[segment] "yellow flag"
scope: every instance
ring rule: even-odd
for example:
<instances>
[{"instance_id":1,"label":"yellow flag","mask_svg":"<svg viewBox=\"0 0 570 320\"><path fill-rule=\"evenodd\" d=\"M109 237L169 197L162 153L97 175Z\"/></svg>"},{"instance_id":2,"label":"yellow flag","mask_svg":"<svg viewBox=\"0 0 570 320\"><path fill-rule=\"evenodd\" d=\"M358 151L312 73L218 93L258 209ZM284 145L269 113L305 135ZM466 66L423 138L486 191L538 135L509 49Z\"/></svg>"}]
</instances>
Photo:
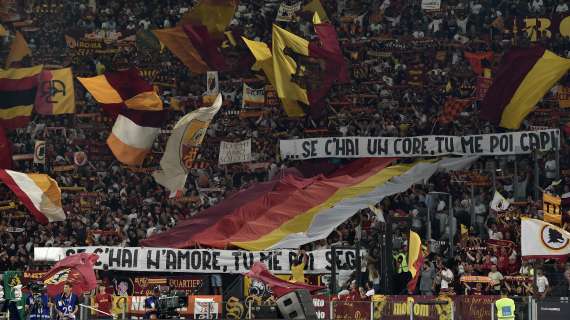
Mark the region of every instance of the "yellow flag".
<instances>
[{"instance_id":1,"label":"yellow flag","mask_svg":"<svg viewBox=\"0 0 570 320\"><path fill-rule=\"evenodd\" d=\"M212 37L218 39L222 37L225 30L230 23L234 15L237 5L237 0L201 0L200 3L192 8L189 12L184 15L178 25L182 26L186 24L191 24L195 25L200 24L205 26Z\"/></svg>"},{"instance_id":2,"label":"yellow flag","mask_svg":"<svg viewBox=\"0 0 570 320\"><path fill-rule=\"evenodd\" d=\"M40 76L40 81L38 89L36 93L35 108L36 112L41 114L54 115L75 113L75 102L73 78L71 68L63 68L65 69L51 70L43 70Z\"/></svg>"},{"instance_id":3,"label":"yellow flag","mask_svg":"<svg viewBox=\"0 0 570 320\"><path fill-rule=\"evenodd\" d=\"M272 45L273 66L275 74L275 88L277 93L280 98L286 98L302 102L308 105L309 103L307 91L296 83L292 82L292 75L297 73L297 64L293 58L285 54L284 49L288 48L297 53L305 56L309 55L308 47L310 42L292 33L273 24Z\"/></svg>"},{"instance_id":4,"label":"yellow flag","mask_svg":"<svg viewBox=\"0 0 570 320\"><path fill-rule=\"evenodd\" d=\"M256 62L252 68L254 70L263 70L266 76L273 87L275 87L275 75L272 56L271 52L268 46L264 42L253 41L243 37L242 38L256 59ZM305 115L302 109L295 100L293 100L286 98L281 98L284 109L289 117L301 117Z\"/></svg>"},{"instance_id":5,"label":"yellow flag","mask_svg":"<svg viewBox=\"0 0 570 320\"><path fill-rule=\"evenodd\" d=\"M320 19L320 20L325 22L329 21L329 19L324 8L321 3L320 0L312 0L307 4L303 7L302 11L307 11L316 13ZM313 23L316 24L314 21L313 19Z\"/></svg>"},{"instance_id":6,"label":"yellow flag","mask_svg":"<svg viewBox=\"0 0 570 320\"><path fill-rule=\"evenodd\" d=\"M7 32L4 27L0 24L0 37L5 37L7 34Z\"/></svg>"},{"instance_id":7,"label":"yellow flag","mask_svg":"<svg viewBox=\"0 0 570 320\"><path fill-rule=\"evenodd\" d=\"M9 68L13 62L18 62L22 60L26 56L31 54L31 50L30 50L26 41L21 33L17 30L15 38L12 42L9 53L6 59L5 68Z\"/></svg>"}]
</instances>

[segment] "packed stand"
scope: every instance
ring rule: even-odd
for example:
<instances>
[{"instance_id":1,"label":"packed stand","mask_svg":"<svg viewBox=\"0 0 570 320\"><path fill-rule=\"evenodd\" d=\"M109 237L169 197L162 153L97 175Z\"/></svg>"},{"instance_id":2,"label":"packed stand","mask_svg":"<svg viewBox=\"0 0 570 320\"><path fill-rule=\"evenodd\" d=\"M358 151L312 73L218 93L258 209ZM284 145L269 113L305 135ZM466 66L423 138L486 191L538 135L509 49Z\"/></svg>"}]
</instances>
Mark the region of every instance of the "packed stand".
<instances>
[{"instance_id":1,"label":"packed stand","mask_svg":"<svg viewBox=\"0 0 570 320\"><path fill-rule=\"evenodd\" d=\"M31 259L34 246L74 246L97 245L137 246L140 240L167 229L222 200L226 196L257 182L275 178L285 169L300 164L281 160L277 148L279 139L316 136L407 136L437 134L461 135L494 132L493 127L478 119L478 102L474 98L478 79L486 68L494 69L507 48L531 46L530 36L538 37L537 42L561 56L570 57L570 41L554 32L551 36L522 31L513 33L509 25L517 17L568 13L568 4L557 1L446 1L442 9L430 12L421 9L419 1L322 1L337 32L345 58L351 69L350 84L334 86L327 99L328 117L289 119L281 108L275 107L258 117L242 119L230 111L240 111L242 78L254 87L265 85L249 68L254 61L251 56L243 69L220 74L221 89L226 100L225 107L210 127L198 157L210 165L192 171L184 201L170 200L166 191L155 183L149 171L127 168L116 161L104 144L113 122L104 116L82 118L81 114L100 113L100 107L76 81L77 115L55 117L36 116L28 128L9 133L15 154L33 154L33 140L47 140L46 165L37 165L28 160L17 161L15 170L52 173L58 167L55 177L61 187L70 188L64 194L64 206L69 218L64 222L40 226L20 206L0 219L0 270L37 268ZM408 218L394 224L394 294L407 293L403 280L408 276L406 233L410 226L429 242L429 252L416 292L426 295L448 292L459 294L498 294L503 289L514 295L567 295L570 287L570 266L552 262L543 267L520 260L520 215L540 216L539 199L534 198L532 156L516 157L486 157L479 160L474 169L486 178L486 183L472 189L454 174L437 174L426 185L417 185L405 193L385 199L373 209L363 210L340 226L325 240L307 245L306 249L327 248L334 244L359 245L369 250L362 288L357 288L351 278L346 283L347 292L358 291L354 299L368 298L371 291L379 291L381 276L377 269L380 235L386 228L378 219L378 213ZM130 66L159 71L148 79L172 85L160 87L163 100L168 105L174 100L182 101L182 107L170 113L170 128L176 118L198 106L206 86L204 76L193 74L166 50L162 52L136 45L112 54L78 54L67 46L64 35L76 29L107 35L119 32L125 37L142 31L173 26L197 1L98 1L94 12L85 1L35 1L25 12L39 29L24 33L34 53L21 66L42 65L72 66L75 76L89 76ZM247 38L271 43L271 29L279 1L241 1L230 28L241 31ZM233 165L217 167L220 140L238 141L252 137L255 162L264 166ZM489 209L493 188L518 202L516 209L504 217ZM471 101L454 121L444 124L439 120L445 101L451 97ZM314 37L309 18L300 15L298 20L284 25L293 32L308 39ZM144 168L157 168L168 135L164 129L145 164ZM494 59L482 61L481 74L476 74L463 52L493 52ZM555 155L542 155L539 185L544 189L554 180L548 164ZM67 171L64 166L73 164L73 154L78 151L87 151L89 164ZM459 281L461 276L488 276L492 283L471 283ZM522 130L537 125L558 126L532 116L525 121ZM562 172L568 168L568 148L564 145L560 155ZM540 105L541 109L556 108L552 92ZM560 195L570 191L570 180L564 178L556 191ZM14 200L11 192L2 185L0 200ZM449 232L454 236L454 257L449 254ZM430 196L433 191L451 194L452 204L445 197ZM242 44L234 49L240 55L249 52ZM3 40L3 52L7 54L9 39ZM453 208L453 221L448 221L449 205ZM538 277L538 287L531 283L535 271ZM513 171L513 161L519 162L517 176ZM10 226L22 226L21 232L12 232ZM7 27L11 36L16 30Z\"/></svg>"}]
</instances>

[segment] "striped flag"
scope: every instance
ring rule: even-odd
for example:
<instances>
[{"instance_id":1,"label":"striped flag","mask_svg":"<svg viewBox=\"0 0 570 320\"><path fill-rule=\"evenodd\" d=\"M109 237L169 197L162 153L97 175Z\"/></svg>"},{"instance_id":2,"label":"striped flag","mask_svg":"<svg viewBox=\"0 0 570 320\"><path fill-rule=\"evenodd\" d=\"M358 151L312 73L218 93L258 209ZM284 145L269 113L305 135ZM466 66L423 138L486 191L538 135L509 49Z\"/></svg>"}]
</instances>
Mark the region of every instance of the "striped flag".
<instances>
[{"instance_id":1,"label":"striped flag","mask_svg":"<svg viewBox=\"0 0 570 320\"><path fill-rule=\"evenodd\" d=\"M127 109L122 109L116 120L111 133L107 140L107 144L117 159L124 164L138 166L142 165L147 154L151 151L153 143L159 133L160 129L165 122L167 116L166 111L147 111Z\"/></svg>"},{"instance_id":2,"label":"striped flag","mask_svg":"<svg viewBox=\"0 0 570 320\"><path fill-rule=\"evenodd\" d=\"M32 214L39 223L44 224L56 221L63 221L66 217L62 207L61 196L61 191L56 181L45 174L27 173L23 173L10 170L0 170L0 179L5 185L11 189Z\"/></svg>"},{"instance_id":3,"label":"striped flag","mask_svg":"<svg viewBox=\"0 0 570 320\"><path fill-rule=\"evenodd\" d=\"M33 108L37 89L39 82L39 74L42 70L43 66L39 65L28 68L22 68L0 69L0 126L11 129L25 127L29 122Z\"/></svg>"},{"instance_id":4,"label":"striped flag","mask_svg":"<svg viewBox=\"0 0 570 320\"><path fill-rule=\"evenodd\" d=\"M136 68L115 72L107 72L102 75L88 78L77 77L77 78L99 104L108 111L116 111L122 108L151 111L158 111L163 109L163 103L151 84L144 79Z\"/></svg>"},{"instance_id":5,"label":"striped flag","mask_svg":"<svg viewBox=\"0 0 570 320\"><path fill-rule=\"evenodd\" d=\"M521 48L513 49L506 53L502 60L496 77L481 104L481 118L501 127L509 129L518 129L524 118L528 115L547 92L559 79L565 75L570 67L570 59L561 58L552 52L539 47Z\"/></svg>"}]
</instances>

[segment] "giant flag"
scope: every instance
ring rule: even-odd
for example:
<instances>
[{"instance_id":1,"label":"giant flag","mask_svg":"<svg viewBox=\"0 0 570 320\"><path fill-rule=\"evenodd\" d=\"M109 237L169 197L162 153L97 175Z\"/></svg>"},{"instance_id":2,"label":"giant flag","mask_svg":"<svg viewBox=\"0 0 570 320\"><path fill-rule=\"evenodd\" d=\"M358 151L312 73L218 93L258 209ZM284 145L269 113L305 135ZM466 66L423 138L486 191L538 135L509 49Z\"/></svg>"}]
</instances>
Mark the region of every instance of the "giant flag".
<instances>
[{"instance_id":1,"label":"giant flag","mask_svg":"<svg viewBox=\"0 0 570 320\"><path fill-rule=\"evenodd\" d=\"M496 78L493 82L481 104L481 118L501 127L509 129L518 129L523 120L554 84L565 75L570 67L570 59L561 58L552 52L539 47L521 48L512 49L505 54L498 69Z\"/></svg>"},{"instance_id":2,"label":"giant flag","mask_svg":"<svg viewBox=\"0 0 570 320\"><path fill-rule=\"evenodd\" d=\"M278 179L256 184L249 188L229 196L218 204L201 212L164 233L156 235L142 241L145 246L183 248L193 247L198 244L208 247L223 248L235 246L249 250L261 250L283 248L296 248L304 244L324 239L356 212L380 201L385 197L405 191L414 184L427 179L439 170L461 170L475 161L476 157L462 158L445 158L437 162L423 162L389 165L395 158L378 158L358 159L326 176L321 174L306 178L293 174L287 174Z\"/></svg>"},{"instance_id":3,"label":"giant flag","mask_svg":"<svg viewBox=\"0 0 570 320\"><path fill-rule=\"evenodd\" d=\"M66 217L62 207L61 196L61 191L56 181L46 174L24 173L8 170L0 170L0 179L5 185L11 189L32 214L38 222L45 224L56 221L63 221Z\"/></svg>"},{"instance_id":4,"label":"giant flag","mask_svg":"<svg viewBox=\"0 0 570 320\"><path fill-rule=\"evenodd\" d=\"M11 129L23 127L27 125L30 119L33 107L39 80L38 75L42 70L43 66L39 65L34 67L26 68L22 68L0 69L0 126Z\"/></svg>"},{"instance_id":5,"label":"giant flag","mask_svg":"<svg viewBox=\"0 0 570 320\"><path fill-rule=\"evenodd\" d=\"M95 254L83 253L78 253L67 257L55 264L48 272L44 274L40 280L47 286L48 295L52 297L63 292L63 287L68 281L72 286L72 292L78 295L96 288L97 284L96 274L95 276L94 266L99 257Z\"/></svg>"},{"instance_id":6,"label":"giant flag","mask_svg":"<svg viewBox=\"0 0 570 320\"><path fill-rule=\"evenodd\" d=\"M564 258L570 256L570 233L559 227L541 220L522 217L521 220L521 254L523 258L533 259L534 258Z\"/></svg>"},{"instance_id":7,"label":"giant flag","mask_svg":"<svg viewBox=\"0 0 570 320\"><path fill-rule=\"evenodd\" d=\"M44 70L40 73L39 80L39 88L37 91L35 102L35 109L37 113L48 115L57 115L62 114L75 113L75 100L73 78L71 68L63 68L65 69L51 70Z\"/></svg>"},{"instance_id":8,"label":"giant flag","mask_svg":"<svg viewBox=\"0 0 570 320\"><path fill-rule=\"evenodd\" d=\"M117 159L121 162L128 165L138 166L142 165L147 154L151 151L153 143L159 133L160 129L165 122L167 114L165 110L157 111L148 111L128 109L122 109L115 121L112 131L107 140L107 144Z\"/></svg>"},{"instance_id":9,"label":"giant flag","mask_svg":"<svg viewBox=\"0 0 570 320\"><path fill-rule=\"evenodd\" d=\"M21 61L26 55L31 55L31 51L29 47L22 34L17 30L14 40L12 42L8 56L6 58L5 67L10 69L12 63Z\"/></svg>"},{"instance_id":10,"label":"giant flag","mask_svg":"<svg viewBox=\"0 0 570 320\"><path fill-rule=\"evenodd\" d=\"M165 152L160 162L161 169L153 173L156 182L169 190L171 195L183 192L188 173L192 166L204 137L208 128L209 124L221 107L222 103L222 97L219 93L212 106L198 109L186 115L179 120L174 127L167 143Z\"/></svg>"},{"instance_id":11,"label":"giant flag","mask_svg":"<svg viewBox=\"0 0 570 320\"><path fill-rule=\"evenodd\" d=\"M419 236L416 232L410 230L409 236L408 255L408 262L409 270L412 276L411 280L408 282L407 287L409 292L414 292L421 272L420 271L424 261L424 258L422 250L421 240Z\"/></svg>"},{"instance_id":12,"label":"giant flag","mask_svg":"<svg viewBox=\"0 0 570 320\"><path fill-rule=\"evenodd\" d=\"M150 111L158 111L163 109L163 103L151 84L144 79L136 68L131 69L114 72L107 72L102 75L88 78L77 77L77 78L93 97L104 109L116 112L123 108Z\"/></svg>"}]
</instances>

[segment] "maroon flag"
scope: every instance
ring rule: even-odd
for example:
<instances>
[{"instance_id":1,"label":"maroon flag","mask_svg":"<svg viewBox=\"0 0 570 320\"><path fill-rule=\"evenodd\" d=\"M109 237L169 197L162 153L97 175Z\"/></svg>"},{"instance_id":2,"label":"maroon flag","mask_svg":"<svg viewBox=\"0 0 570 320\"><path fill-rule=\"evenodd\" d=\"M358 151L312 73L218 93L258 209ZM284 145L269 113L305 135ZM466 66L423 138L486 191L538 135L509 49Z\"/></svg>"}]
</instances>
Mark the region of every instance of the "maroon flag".
<instances>
[{"instance_id":1,"label":"maroon flag","mask_svg":"<svg viewBox=\"0 0 570 320\"><path fill-rule=\"evenodd\" d=\"M262 262L257 262L253 264L250 270L246 275L251 278L262 281L272 289L273 295L276 299L286 294L295 290L301 289L305 289L312 293L312 294L324 289L324 286L318 286L306 284L294 283L283 280L273 275Z\"/></svg>"},{"instance_id":2,"label":"maroon flag","mask_svg":"<svg viewBox=\"0 0 570 320\"><path fill-rule=\"evenodd\" d=\"M11 143L8 139L5 132L4 128L0 125L0 169L11 169L12 167L12 152Z\"/></svg>"},{"instance_id":3,"label":"maroon flag","mask_svg":"<svg viewBox=\"0 0 570 320\"><path fill-rule=\"evenodd\" d=\"M64 284L68 282L72 284L72 290L76 295L96 288L97 284L94 269L94 264L99 258L97 254L82 253L69 256L60 261L40 279L47 287L48 295L50 296L54 296L62 292Z\"/></svg>"},{"instance_id":4,"label":"maroon flag","mask_svg":"<svg viewBox=\"0 0 570 320\"><path fill-rule=\"evenodd\" d=\"M206 26L200 25L192 25L188 24L183 26L183 29L186 35L194 47L199 53L201 57L207 64L210 69L220 71L228 70L228 67L223 56L218 49L220 42L213 39L210 35Z\"/></svg>"}]
</instances>

